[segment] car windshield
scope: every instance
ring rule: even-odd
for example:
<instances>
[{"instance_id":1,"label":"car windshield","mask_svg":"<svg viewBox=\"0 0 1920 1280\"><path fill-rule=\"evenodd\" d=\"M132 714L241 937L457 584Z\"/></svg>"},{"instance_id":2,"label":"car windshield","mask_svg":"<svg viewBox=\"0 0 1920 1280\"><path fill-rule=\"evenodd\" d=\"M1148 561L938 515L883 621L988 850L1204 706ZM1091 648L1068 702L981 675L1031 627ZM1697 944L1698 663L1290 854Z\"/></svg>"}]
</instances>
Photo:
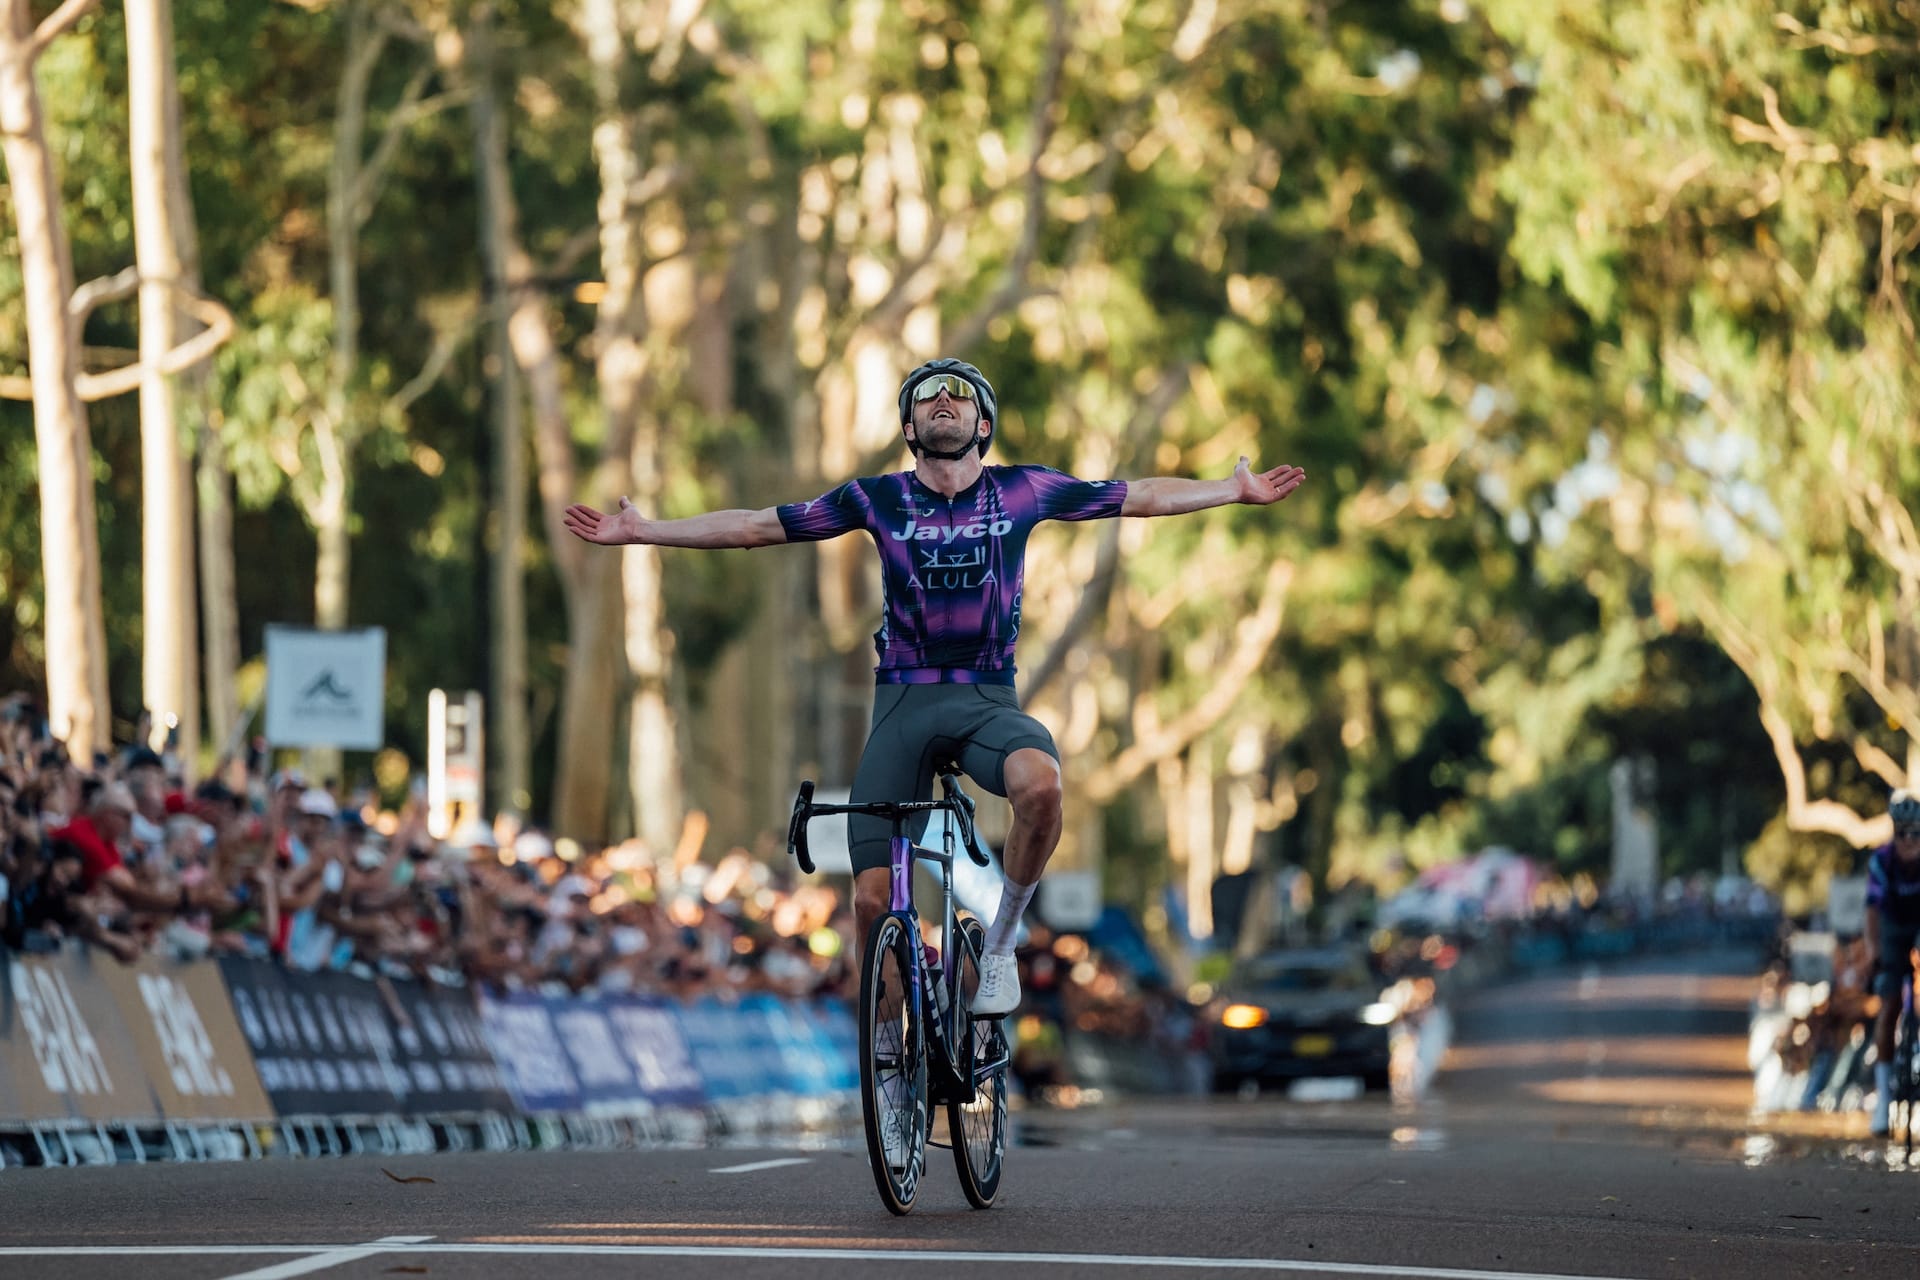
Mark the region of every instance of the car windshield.
<instances>
[{"instance_id":1,"label":"car windshield","mask_svg":"<svg viewBox=\"0 0 1920 1280\"><path fill-rule=\"evenodd\" d=\"M1240 976L1245 985L1265 991L1306 993L1362 990L1367 984L1367 975L1360 966L1349 964L1331 964L1322 959L1276 956L1252 959L1242 969Z\"/></svg>"}]
</instances>

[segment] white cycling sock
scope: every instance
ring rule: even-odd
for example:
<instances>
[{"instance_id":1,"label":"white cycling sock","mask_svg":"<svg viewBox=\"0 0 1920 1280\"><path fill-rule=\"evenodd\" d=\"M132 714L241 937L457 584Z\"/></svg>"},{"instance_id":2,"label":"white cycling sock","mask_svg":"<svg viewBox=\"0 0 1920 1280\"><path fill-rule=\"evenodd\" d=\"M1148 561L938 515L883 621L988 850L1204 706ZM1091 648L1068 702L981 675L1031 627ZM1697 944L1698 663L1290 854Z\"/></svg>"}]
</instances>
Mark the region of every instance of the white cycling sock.
<instances>
[{"instance_id":1,"label":"white cycling sock","mask_svg":"<svg viewBox=\"0 0 1920 1280\"><path fill-rule=\"evenodd\" d=\"M1002 898L993 922L985 935L984 948L987 954L1007 955L1013 952L1020 920L1036 889L1038 884L1021 885L1008 878L1003 881Z\"/></svg>"}]
</instances>

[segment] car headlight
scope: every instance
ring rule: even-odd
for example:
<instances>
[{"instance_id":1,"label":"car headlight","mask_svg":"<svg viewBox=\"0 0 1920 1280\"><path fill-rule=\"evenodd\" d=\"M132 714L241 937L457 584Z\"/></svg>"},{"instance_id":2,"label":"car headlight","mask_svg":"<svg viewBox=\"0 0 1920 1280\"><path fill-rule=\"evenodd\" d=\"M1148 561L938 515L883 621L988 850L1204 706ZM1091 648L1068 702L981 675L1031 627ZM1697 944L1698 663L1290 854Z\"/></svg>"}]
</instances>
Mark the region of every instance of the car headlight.
<instances>
[{"instance_id":1,"label":"car headlight","mask_svg":"<svg viewBox=\"0 0 1920 1280\"><path fill-rule=\"evenodd\" d=\"M1397 1019L1399 1011L1395 1005L1385 1002L1374 1002L1364 1007L1360 1013L1361 1021L1369 1025L1378 1026L1387 1026Z\"/></svg>"},{"instance_id":2,"label":"car headlight","mask_svg":"<svg viewBox=\"0 0 1920 1280\"><path fill-rule=\"evenodd\" d=\"M1221 1015L1221 1024L1232 1029L1252 1029L1264 1025L1269 1017L1267 1010L1258 1006L1243 1004L1233 1004L1224 1009Z\"/></svg>"}]
</instances>

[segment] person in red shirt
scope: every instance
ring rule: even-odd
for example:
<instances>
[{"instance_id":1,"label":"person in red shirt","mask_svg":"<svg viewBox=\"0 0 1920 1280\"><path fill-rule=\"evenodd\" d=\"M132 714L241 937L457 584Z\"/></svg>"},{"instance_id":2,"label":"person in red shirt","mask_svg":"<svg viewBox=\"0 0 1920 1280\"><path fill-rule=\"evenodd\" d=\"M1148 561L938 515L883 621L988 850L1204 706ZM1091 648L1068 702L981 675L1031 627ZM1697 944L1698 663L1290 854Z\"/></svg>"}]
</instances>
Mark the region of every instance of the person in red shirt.
<instances>
[{"instance_id":1,"label":"person in red shirt","mask_svg":"<svg viewBox=\"0 0 1920 1280\"><path fill-rule=\"evenodd\" d=\"M126 865L119 846L128 834L135 805L131 790L123 783L107 783L94 791L81 816L49 835L69 842L80 851L83 861L82 890L89 893L103 886L130 909L154 913L175 914L191 906L188 891L183 887L176 891L152 888L139 882Z\"/></svg>"}]
</instances>

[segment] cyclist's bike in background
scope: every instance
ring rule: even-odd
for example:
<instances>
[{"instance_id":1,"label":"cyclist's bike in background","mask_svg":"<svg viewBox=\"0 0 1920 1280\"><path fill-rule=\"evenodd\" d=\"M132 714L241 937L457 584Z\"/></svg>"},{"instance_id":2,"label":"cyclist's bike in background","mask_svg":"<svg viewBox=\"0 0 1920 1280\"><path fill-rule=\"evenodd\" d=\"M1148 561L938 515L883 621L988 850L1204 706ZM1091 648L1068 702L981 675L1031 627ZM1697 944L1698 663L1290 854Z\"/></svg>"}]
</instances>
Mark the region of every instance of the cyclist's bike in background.
<instances>
[{"instance_id":1,"label":"cyclist's bike in background","mask_svg":"<svg viewBox=\"0 0 1920 1280\"><path fill-rule=\"evenodd\" d=\"M1920 1009L1916 1008L1916 993L1914 972L1910 967L1901 989L1902 1007L1897 1028L1893 1072L1892 1105L1903 1123L1906 1164L1911 1167L1916 1124L1916 1109L1920 1109Z\"/></svg>"},{"instance_id":2,"label":"cyclist's bike in background","mask_svg":"<svg viewBox=\"0 0 1920 1280\"><path fill-rule=\"evenodd\" d=\"M866 1141L880 1197L894 1215L911 1211L923 1173L934 1107L946 1106L950 1145L954 1155L963 1192L974 1208L990 1208L999 1188L1007 1140L1009 1044L1001 1019L972 1019L967 1007L976 986L985 930L977 919L957 917L952 893L955 837L979 866L990 865L973 825L974 801L960 788L957 768L939 770L943 798L934 801L814 804L812 781L801 783L789 829L789 851L806 873L814 872L806 826L815 816L866 814L892 822L890 853L892 880L890 911L870 929L862 959L859 1011L860 1076ZM938 866L941 884L938 949L924 941L913 899L913 867L922 860ZM941 851L915 845L905 832L917 817L936 813L949 815Z\"/></svg>"}]
</instances>

